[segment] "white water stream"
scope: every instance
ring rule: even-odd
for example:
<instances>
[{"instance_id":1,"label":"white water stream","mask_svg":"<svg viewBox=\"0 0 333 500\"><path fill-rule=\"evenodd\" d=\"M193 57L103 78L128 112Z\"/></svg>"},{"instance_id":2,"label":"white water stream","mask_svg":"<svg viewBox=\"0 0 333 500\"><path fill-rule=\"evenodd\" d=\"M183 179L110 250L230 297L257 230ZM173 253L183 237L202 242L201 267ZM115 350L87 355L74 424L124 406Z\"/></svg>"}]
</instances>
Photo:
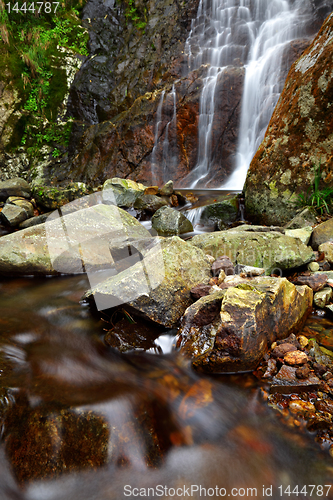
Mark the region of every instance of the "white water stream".
<instances>
[{"instance_id":1,"label":"white water stream","mask_svg":"<svg viewBox=\"0 0 333 500\"><path fill-rule=\"evenodd\" d=\"M190 71L204 65L208 66L202 92L200 105L198 149L197 165L183 181L183 187L205 187L210 179L210 167L212 152L212 133L216 104L215 97L216 83L227 66L245 66L245 80L242 101L241 120L237 152L235 160L235 171L223 188L242 190L249 165L262 139L281 91L280 74L283 51L292 40L305 37L307 29L312 13L310 0L200 0L197 16L192 22L192 28L184 50L188 54Z\"/></svg>"}]
</instances>

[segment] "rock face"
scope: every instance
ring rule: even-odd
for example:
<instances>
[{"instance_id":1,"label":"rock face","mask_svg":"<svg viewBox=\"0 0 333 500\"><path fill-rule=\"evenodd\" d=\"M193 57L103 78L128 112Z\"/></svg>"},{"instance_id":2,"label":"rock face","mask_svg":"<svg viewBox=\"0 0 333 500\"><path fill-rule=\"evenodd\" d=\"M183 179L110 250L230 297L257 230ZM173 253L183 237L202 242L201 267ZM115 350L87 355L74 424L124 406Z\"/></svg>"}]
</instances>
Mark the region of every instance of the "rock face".
<instances>
[{"instance_id":1,"label":"rock face","mask_svg":"<svg viewBox=\"0 0 333 500\"><path fill-rule=\"evenodd\" d=\"M213 255L216 259L222 255L227 255L234 264L246 264L250 266L265 268L267 275L274 271L288 269L300 266L314 260L314 254L311 248L307 247L297 238L293 238L274 231L269 232L245 231L241 228L233 230L202 234L194 236L190 242L193 245L203 250L205 254Z\"/></svg>"},{"instance_id":2,"label":"rock face","mask_svg":"<svg viewBox=\"0 0 333 500\"><path fill-rule=\"evenodd\" d=\"M111 309L125 303L127 308L137 315L169 328L175 327L186 309L192 302L190 291L194 286L200 283L208 283L211 276L211 266L205 254L199 249L182 240L176 236L171 238L155 239L153 247L146 252L142 261L135 264L117 275L104 281L86 293L85 298L91 301L94 299L98 309Z\"/></svg>"},{"instance_id":3,"label":"rock face","mask_svg":"<svg viewBox=\"0 0 333 500\"><path fill-rule=\"evenodd\" d=\"M311 309L312 303L312 290L306 286L296 287L284 278L257 277L246 283L221 291L200 299L186 310L181 325L177 345L185 354L191 358L195 367L210 372L230 372L250 370L254 369L268 349L273 341L285 338L292 332L298 330L302 325Z\"/></svg>"},{"instance_id":4,"label":"rock face","mask_svg":"<svg viewBox=\"0 0 333 500\"><path fill-rule=\"evenodd\" d=\"M2 237L0 241L0 275L14 276L19 275L47 275L70 274L87 272L91 282L96 283L101 270L112 275L116 272L116 262L123 261L123 265L131 265L131 258L136 258L130 246L141 249L147 240L151 241L151 235L137 220L126 212L114 206L97 205L92 207L69 213L60 218L57 211L51 215L46 222ZM98 271L95 278L94 271ZM70 205L66 208L70 210Z\"/></svg>"},{"instance_id":5,"label":"rock face","mask_svg":"<svg viewBox=\"0 0 333 500\"><path fill-rule=\"evenodd\" d=\"M333 15L330 15L311 45L293 65L290 71L283 91L273 114L264 139L251 163L245 186L247 213L255 219L266 224L287 223L295 214L298 195L312 189L315 174L314 167L321 165L321 179L320 189L333 185L333 116L331 111L333 88L333 64L331 55L333 48Z\"/></svg>"}]
</instances>

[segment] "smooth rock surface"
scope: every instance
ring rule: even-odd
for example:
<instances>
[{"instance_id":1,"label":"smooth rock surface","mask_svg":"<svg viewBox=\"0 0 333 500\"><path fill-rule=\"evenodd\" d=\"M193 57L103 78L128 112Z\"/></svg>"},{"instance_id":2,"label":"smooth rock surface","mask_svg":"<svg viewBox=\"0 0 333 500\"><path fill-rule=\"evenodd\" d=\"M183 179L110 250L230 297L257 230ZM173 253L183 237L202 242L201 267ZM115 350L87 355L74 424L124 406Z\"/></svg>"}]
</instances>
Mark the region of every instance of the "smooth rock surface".
<instances>
[{"instance_id":1,"label":"smooth rock surface","mask_svg":"<svg viewBox=\"0 0 333 500\"><path fill-rule=\"evenodd\" d=\"M211 266L203 252L175 236L170 238L154 238L155 245L147 251L142 262L138 262L116 276L109 278L87 292L85 298L89 300L94 300L100 309L111 309L125 303L127 309L138 315L169 328L175 327L188 306L192 303L190 291L196 284L208 284L211 274Z\"/></svg>"},{"instance_id":2,"label":"smooth rock surface","mask_svg":"<svg viewBox=\"0 0 333 500\"><path fill-rule=\"evenodd\" d=\"M320 252L324 252L325 256L325 259L330 263L328 264L333 264L333 242L329 241L319 245L318 250Z\"/></svg>"},{"instance_id":3,"label":"smooth rock surface","mask_svg":"<svg viewBox=\"0 0 333 500\"><path fill-rule=\"evenodd\" d=\"M162 198L158 196L152 195L140 195L142 196L138 197L134 204L134 208L138 209L139 210L144 210L150 213L154 213L160 208L168 205L168 202Z\"/></svg>"},{"instance_id":4,"label":"smooth rock surface","mask_svg":"<svg viewBox=\"0 0 333 500\"><path fill-rule=\"evenodd\" d=\"M146 188L143 185L130 180L122 179L118 178L114 178L106 181L103 185L103 191L102 195L103 199L103 203L110 204L115 204L120 207L124 207L128 208L134 205L135 201L140 195L144 193Z\"/></svg>"},{"instance_id":5,"label":"smooth rock surface","mask_svg":"<svg viewBox=\"0 0 333 500\"><path fill-rule=\"evenodd\" d=\"M300 266L314 260L314 254L311 248L304 245L301 241L274 231L266 232L244 231L240 230L231 230L197 235L193 237L190 243L216 258L221 255L227 255L234 264L246 264L251 266L265 268L266 274L270 274L274 270L280 270L288 269Z\"/></svg>"},{"instance_id":6,"label":"smooth rock surface","mask_svg":"<svg viewBox=\"0 0 333 500\"><path fill-rule=\"evenodd\" d=\"M98 205L70 213L60 218L57 212L53 213L46 222L5 236L0 238L0 275L44 275L73 274L87 272L91 281L102 279L97 272L103 270L107 273L115 273L115 260L112 255L112 250L125 245L127 252L120 257L125 260L130 258L131 253L126 247L130 246L141 245L141 241L151 241L151 235L137 220L124 211L115 206ZM69 205L65 207L69 211ZM92 274L96 271L96 277Z\"/></svg>"},{"instance_id":7,"label":"smooth rock surface","mask_svg":"<svg viewBox=\"0 0 333 500\"><path fill-rule=\"evenodd\" d=\"M313 226L317 223L315 211L311 208L307 207L304 209L299 213L289 222L285 225L286 230L287 229L300 229L307 226Z\"/></svg>"},{"instance_id":8,"label":"smooth rock surface","mask_svg":"<svg viewBox=\"0 0 333 500\"><path fill-rule=\"evenodd\" d=\"M220 315L205 318L208 323L200 325L200 334L192 320L198 307L196 302L187 310L182 321L177 344L186 356L190 357L195 367L208 372L230 372L252 370L257 366L273 341L283 339L300 328L311 310L312 302L312 290L305 286L301 287L296 287L284 278L258 277L248 282L226 290L222 300ZM204 304L210 300L205 297L199 300Z\"/></svg>"}]
</instances>

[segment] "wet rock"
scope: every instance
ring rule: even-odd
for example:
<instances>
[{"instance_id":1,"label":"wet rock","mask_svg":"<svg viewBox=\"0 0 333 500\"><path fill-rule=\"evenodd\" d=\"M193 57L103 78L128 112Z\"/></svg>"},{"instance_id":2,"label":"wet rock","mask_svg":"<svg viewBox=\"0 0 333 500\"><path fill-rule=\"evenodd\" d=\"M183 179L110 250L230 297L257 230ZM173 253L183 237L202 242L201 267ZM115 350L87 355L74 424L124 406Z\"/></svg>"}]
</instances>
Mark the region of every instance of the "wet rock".
<instances>
[{"instance_id":1,"label":"wet rock","mask_svg":"<svg viewBox=\"0 0 333 500\"><path fill-rule=\"evenodd\" d=\"M297 349L293 344L285 343L284 344L278 345L272 349L271 355L276 358L283 358L288 352L292 352L297 350Z\"/></svg>"},{"instance_id":2,"label":"wet rock","mask_svg":"<svg viewBox=\"0 0 333 500\"><path fill-rule=\"evenodd\" d=\"M199 347L198 333L191 337L191 326L189 322L181 327L177 344L185 354L192 358L192 362L195 367L208 372L229 372L251 370L256 367L274 340L283 338L301 326L310 310L312 302L312 291L307 287L296 287L283 278L257 277L248 282L226 290L222 301L218 329L214 319L214 329L208 324L201 327L202 331L208 331L207 335L203 334Z\"/></svg>"},{"instance_id":3,"label":"wet rock","mask_svg":"<svg viewBox=\"0 0 333 500\"><path fill-rule=\"evenodd\" d=\"M275 231L269 232L244 231L241 227L236 230L231 230L197 235L192 238L191 243L216 258L222 254L227 255L234 264L246 264L251 266L265 268L267 275L276 269L288 269L300 266L314 260L314 254L311 248L304 245L299 239L295 239Z\"/></svg>"},{"instance_id":4,"label":"wet rock","mask_svg":"<svg viewBox=\"0 0 333 500\"><path fill-rule=\"evenodd\" d=\"M314 302L316 306L320 308L324 308L328 303L332 297L333 295L333 291L331 287L326 287L321 290L315 293L314 298Z\"/></svg>"},{"instance_id":5,"label":"wet rock","mask_svg":"<svg viewBox=\"0 0 333 500\"><path fill-rule=\"evenodd\" d=\"M1 215L1 219L4 224L9 226L12 227L17 227L20 223L24 221L28 218L28 214L26 210L23 208L15 205L7 204L3 207L3 208L0 214Z\"/></svg>"},{"instance_id":6,"label":"wet rock","mask_svg":"<svg viewBox=\"0 0 333 500\"><path fill-rule=\"evenodd\" d=\"M296 366L305 364L308 360L308 357L304 352L296 350L286 353L283 358L285 363L292 366Z\"/></svg>"},{"instance_id":7,"label":"wet rock","mask_svg":"<svg viewBox=\"0 0 333 500\"><path fill-rule=\"evenodd\" d=\"M309 342L307 338L303 335L301 335L297 337L297 339L302 349L303 348L307 346Z\"/></svg>"},{"instance_id":8,"label":"wet rock","mask_svg":"<svg viewBox=\"0 0 333 500\"><path fill-rule=\"evenodd\" d=\"M167 206L165 206L158 209L155 213L152 218L152 226L160 236L168 236L181 234L193 231L193 227L191 222L180 212Z\"/></svg>"},{"instance_id":9,"label":"wet rock","mask_svg":"<svg viewBox=\"0 0 333 500\"><path fill-rule=\"evenodd\" d=\"M177 346L186 352L186 355L196 360L208 354L213 350L217 332L220 324L220 315L222 299L225 293L224 291L220 290L214 292L208 296L199 299L194 304L187 308L181 322L180 336L178 337Z\"/></svg>"},{"instance_id":10,"label":"wet rock","mask_svg":"<svg viewBox=\"0 0 333 500\"><path fill-rule=\"evenodd\" d=\"M319 245L318 249L320 253L321 252L324 252L325 256L325 259L330 263L328 264L333 264L333 242L329 241Z\"/></svg>"},{"instance_id":11,"label":"wet rock","mask_svg":"<svg viewBox=\"0 0 333 500\"><path fill-rule=\"evenodd\" d=\"M268 361L267 366L267 368L263 376L263 378L272 378L277 372L277 364L275 359L270 358Z\"/></svg>"},{"instance_id":12,"label":"wet rock","mask_svg":"<svg viewBox=\"0 0 333 500\"><path fill-rule=\"evenodd\" d=\"M133 206L138 197L144 193L146 188L142 185L130 180L115 178L106 181L103 185L103 203L110 204L115 204L120 207L124 207L128 208Z\"/></svg>"},{"instance_id":13,"label":"wet rock","mask_svg":"<svg viewBox=\"0 0 333 500\"><path fill-rule=\"evenodd\" d=\"M234 198L226 200L209 205L205 206L201 214L200 223L207 225L212 225L216 223L222 225L220 229L227 227L227 225L232 223L236 221L238 212L238 201L236 196Z\"/></svg>"},{"instance_id":14,"label":"wet rock","mask_svg":"<svg viewBox=\"0 0 333 500\"><path fill-rule=\"evenodd\" d=\"M297 393L314 390L318 388L320 381L318 377L311 375L305 379L298 379L296 376L296 371L300 369L292 366L282 365L282 366L277 374L273 379L272 385L270 389L272 393L280 393L284 394Z\"/></svg>"},{"instance_id":15,"label":"wet rock","mask_svg":"<svg viewBox=\"0 0 333 500\"><path fill-rule=\"evenodd\" d=\"M194 300L197 300L201 298L202 297L209 295L212 286L210 285L199 284L192 288L190 292Z\"/></svg>"},{"instance_id":16,"label":"wet rock","mask_svg":"<svg viewBox=\"0 0 333 500\"><path fill-rule=\"evenodd\" d=\"M159 209L163 207L168 205L167 201L158 196L152 195L141 195L135 202L133 207L139 210L144 210L150 213L154 213Z\"/></svg>"},{"instance_id":17,"label":"wet rock","mask_svg":"<svg viewBox=\"0 0 333 500\"><path fill-rule=\"evenodd\" d=\"M333 239L333 218L330 218L330 219L320 224L314 228L312 235L311 241L311 245L314 250L316 250L324 243L328 242Z\"/></svg>"},{"instance_id":18,"label":"wet rock","mask_svg":"<svg viewBox=\"0 0 333 500\"><path fill-rule=\"evenodd\" d=\"M113 246L130 245L135 246L136 242L141 240L150 241L151 235L136 219L116 206L98 205L66 214L66 210L73 210L76 206L75 202L74 207L68 206L62 208L66 215L61 218L57 211L44 223L4 236L0 240L0 275L54 275L61 274L92 273L96 271L115 272L115 263L109 248ZM127 251L127 259L131 258L129 249Z\"/></svg>"},{"instance_id":19,"label":"wet rock","mask_svg":"<svg viewBox=\"0 0 333 500\"><path fill-rule=\"evenodd\" d=\"M160 195L163 196L170 196L172 195L174 190L173 187L173 182L174 181L170 180L160 189Z\"/></svg>"},{"instance_id":20,"label":"wet rock","mask_svg":"<svg viewBox=\"0 0 333 500\"><path fill-rule=\"evenodd\" d=\"M295 373L297 378L300 379L305 379L309 377L311 372L310 368L308 365L304 364L304 365L298 368L297 369Z\"/></svg>"},{"instance_id":21,"label":"wet rock","mask_svg":"<svg viewBox=\"0 0 333 500\"><path fill-rule=\"evenodd\" d=\"M65 187L41 186L35 186L33 190L33 194L37 204L40 207L44 210L50 211L51 210L55 210L79 198L83 197L91 193L91 191L85 184L80 182L67 184L69 185Z\"/></svg>"},{"instance_id":22,"label":"wet rock","mask_svg":"<svg viewBox=\"0 0 333 500\"><path fill-rule=\"evenodd\" d=\"M315 412L315 405L307 401L299 400L301 399L295 400L294 398L289 404L289 409L294 413L307 413L311 412L311 413Z\"/></svg>"},{"instance_id":23,"label":"wet rock","mask_svg":"<svg viewBox=\"0 0 333 500\"><path fill-rule=\"evenodd\" d=\"M25 198L30 198L32 194L30 184L25 180L21 178L17 177L12 179L0 182L0 201L5 201L8 197L13 196L17 196Z\"/></svg>"},{"instance_id":24,"label":"wet rock","mask_svg":"<svg viewBox=\"0 0 333 500\"><path fill-rule=\"evenodd\" d=\"M120 321L105 335L104 340L106 344L122 352L127 352L136 349L144 350L157 349L157 346L154 341L162 332L162 330L157 328L155 323L150 324L142 322L137 323L133 322L130 323L126 318Z\"/></svg>"},{"instance_id":25,"label":"wet rock","mask_svg":"<svg viewBox=\"0 0 333 500\"><path fill-rule=\"evenodd\" d=\"M326 285L328 277L324 274L318 275L320 274L317 274L308 276L303 275L299 275L293 282L298 285L306 285L310 287L314 292L318 292L320 290Z\"/></svg>"},{"instance_id":26,"label":"wet rock","mask_svg":"<svg viewBox=\"0 0 333 500\"><path fill-rule=\"evenodd\" d=\"M251 163L244 188L247 214L256 220L266 224L286 223L296 215L299 194L306 193L308 189L312 190L315 174L313 166L318 167L321 161L322 177L319 188L332 187L332 162L333 144L331 140L333 122L330 109L333 81L331 77L332 67L332 53L333 41L331 36L333 23L333 16L330 14L310 46L292 66L282 93L269 123L265 137ZM325 241L318 242L315 237L316 246Z\"/></svg>"},{"instance_id":27,"label":"wet rock","mask_svg":"<svg viewBox=\"0 0 333 500\"><path fill-rule=\"evenodd\" d=\"M309 339L308 350L309 355L314 357L316 363L325 367L325 371L328 369L332 371L333 369L333 355L332 351L330 351L321 346L319 346L315 339Z\"/></svg>"},{"instance_id":28,"label":"wet rock","mask_svg":"<svg viewBox=\"0 0 333 500\"><path fill-rule=\"evenodd\" d=\"M213 276L220 276L218 275L222 272L223 270L226 276L235 274L234 266L232 262L228 256L224 255L222 255L216 259L212 265L212 268Z\"/></svg>"},{"instance_id":29,"label":"wet rock","mask_svg":"<svg viewBox=\"0 0 333 500\"><path fill-rule=\"evenodd\" d=\"M192 301L190 291L197 284L207 284L211 276L211 267L203 252L176 236L171 238L155 239L155 245L145 253L144 262L147 277L145 276L142 263L138 262L128 269L104 281L86 293L85 298L90 301L94 299L101 309L113 309L123 303L127 303L127 307L135 314L169 328L175 327L183 314Z\"/></svg>"},{"instance_id":30,"label":"wet rock","mask_svg":"<svg viewBox=\"0 0 333 500\"><path fill-rule=\"evenodd\" d=\"M316 223L317 225L316 215L315 211L311 208L307 207L299 213L289 222L285 225L286 230L287 229L300 229L309 226L313 227Z\"/></svg>"}]
</instances>

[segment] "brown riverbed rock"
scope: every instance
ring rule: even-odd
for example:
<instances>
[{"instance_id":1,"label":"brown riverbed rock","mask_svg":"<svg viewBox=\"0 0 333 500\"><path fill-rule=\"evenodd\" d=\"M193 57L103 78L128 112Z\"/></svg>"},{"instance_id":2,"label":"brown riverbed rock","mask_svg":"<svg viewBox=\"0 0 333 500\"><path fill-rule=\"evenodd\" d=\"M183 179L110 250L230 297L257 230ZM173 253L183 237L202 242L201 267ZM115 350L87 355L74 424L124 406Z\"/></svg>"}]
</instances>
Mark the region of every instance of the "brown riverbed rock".
<instances>
[{"instance_id":1,"label":"brown riverbed rock","mask_svg":"<svg viewBox=\"0 0 333 500\"><path fill-rule=\"evenodd\" d=\"M214 309L215 314L206 324L203 319L198 327L197 315L197 311L201 303L205 308L207 303L213 300L214 294L204 297L187 309L181 323L177 344L184 354L192 359L194 367L209 372L229 372L251 370L257 366L273 341L285 338L293 331L297 331L302 325L312 306L312 290L306 286L296 287L284 278L258 277L246 283L224 290L220 311Z\"/></svg>"},{"instance_id":2,"label":"brown riverbed rock","mask_svg":"<svg viewBox=\"0 0 333 500\"><path fill-rule=\"evenodd\" d=\"M270 122L264 139L251 163L245 186L247 214L257 220L266 224L286 223L296 214L298 195L312 189L315 173L313 166L317 167L321 164L321 176L320 189L333 185L333 117L331 109L333 82L332 75L333 65L332 60L333 40L332 36L333 22L332 13L326 20L318 34L310 46L293 65L288 75L285 86Z\"/></svg>"}]
</instances>

